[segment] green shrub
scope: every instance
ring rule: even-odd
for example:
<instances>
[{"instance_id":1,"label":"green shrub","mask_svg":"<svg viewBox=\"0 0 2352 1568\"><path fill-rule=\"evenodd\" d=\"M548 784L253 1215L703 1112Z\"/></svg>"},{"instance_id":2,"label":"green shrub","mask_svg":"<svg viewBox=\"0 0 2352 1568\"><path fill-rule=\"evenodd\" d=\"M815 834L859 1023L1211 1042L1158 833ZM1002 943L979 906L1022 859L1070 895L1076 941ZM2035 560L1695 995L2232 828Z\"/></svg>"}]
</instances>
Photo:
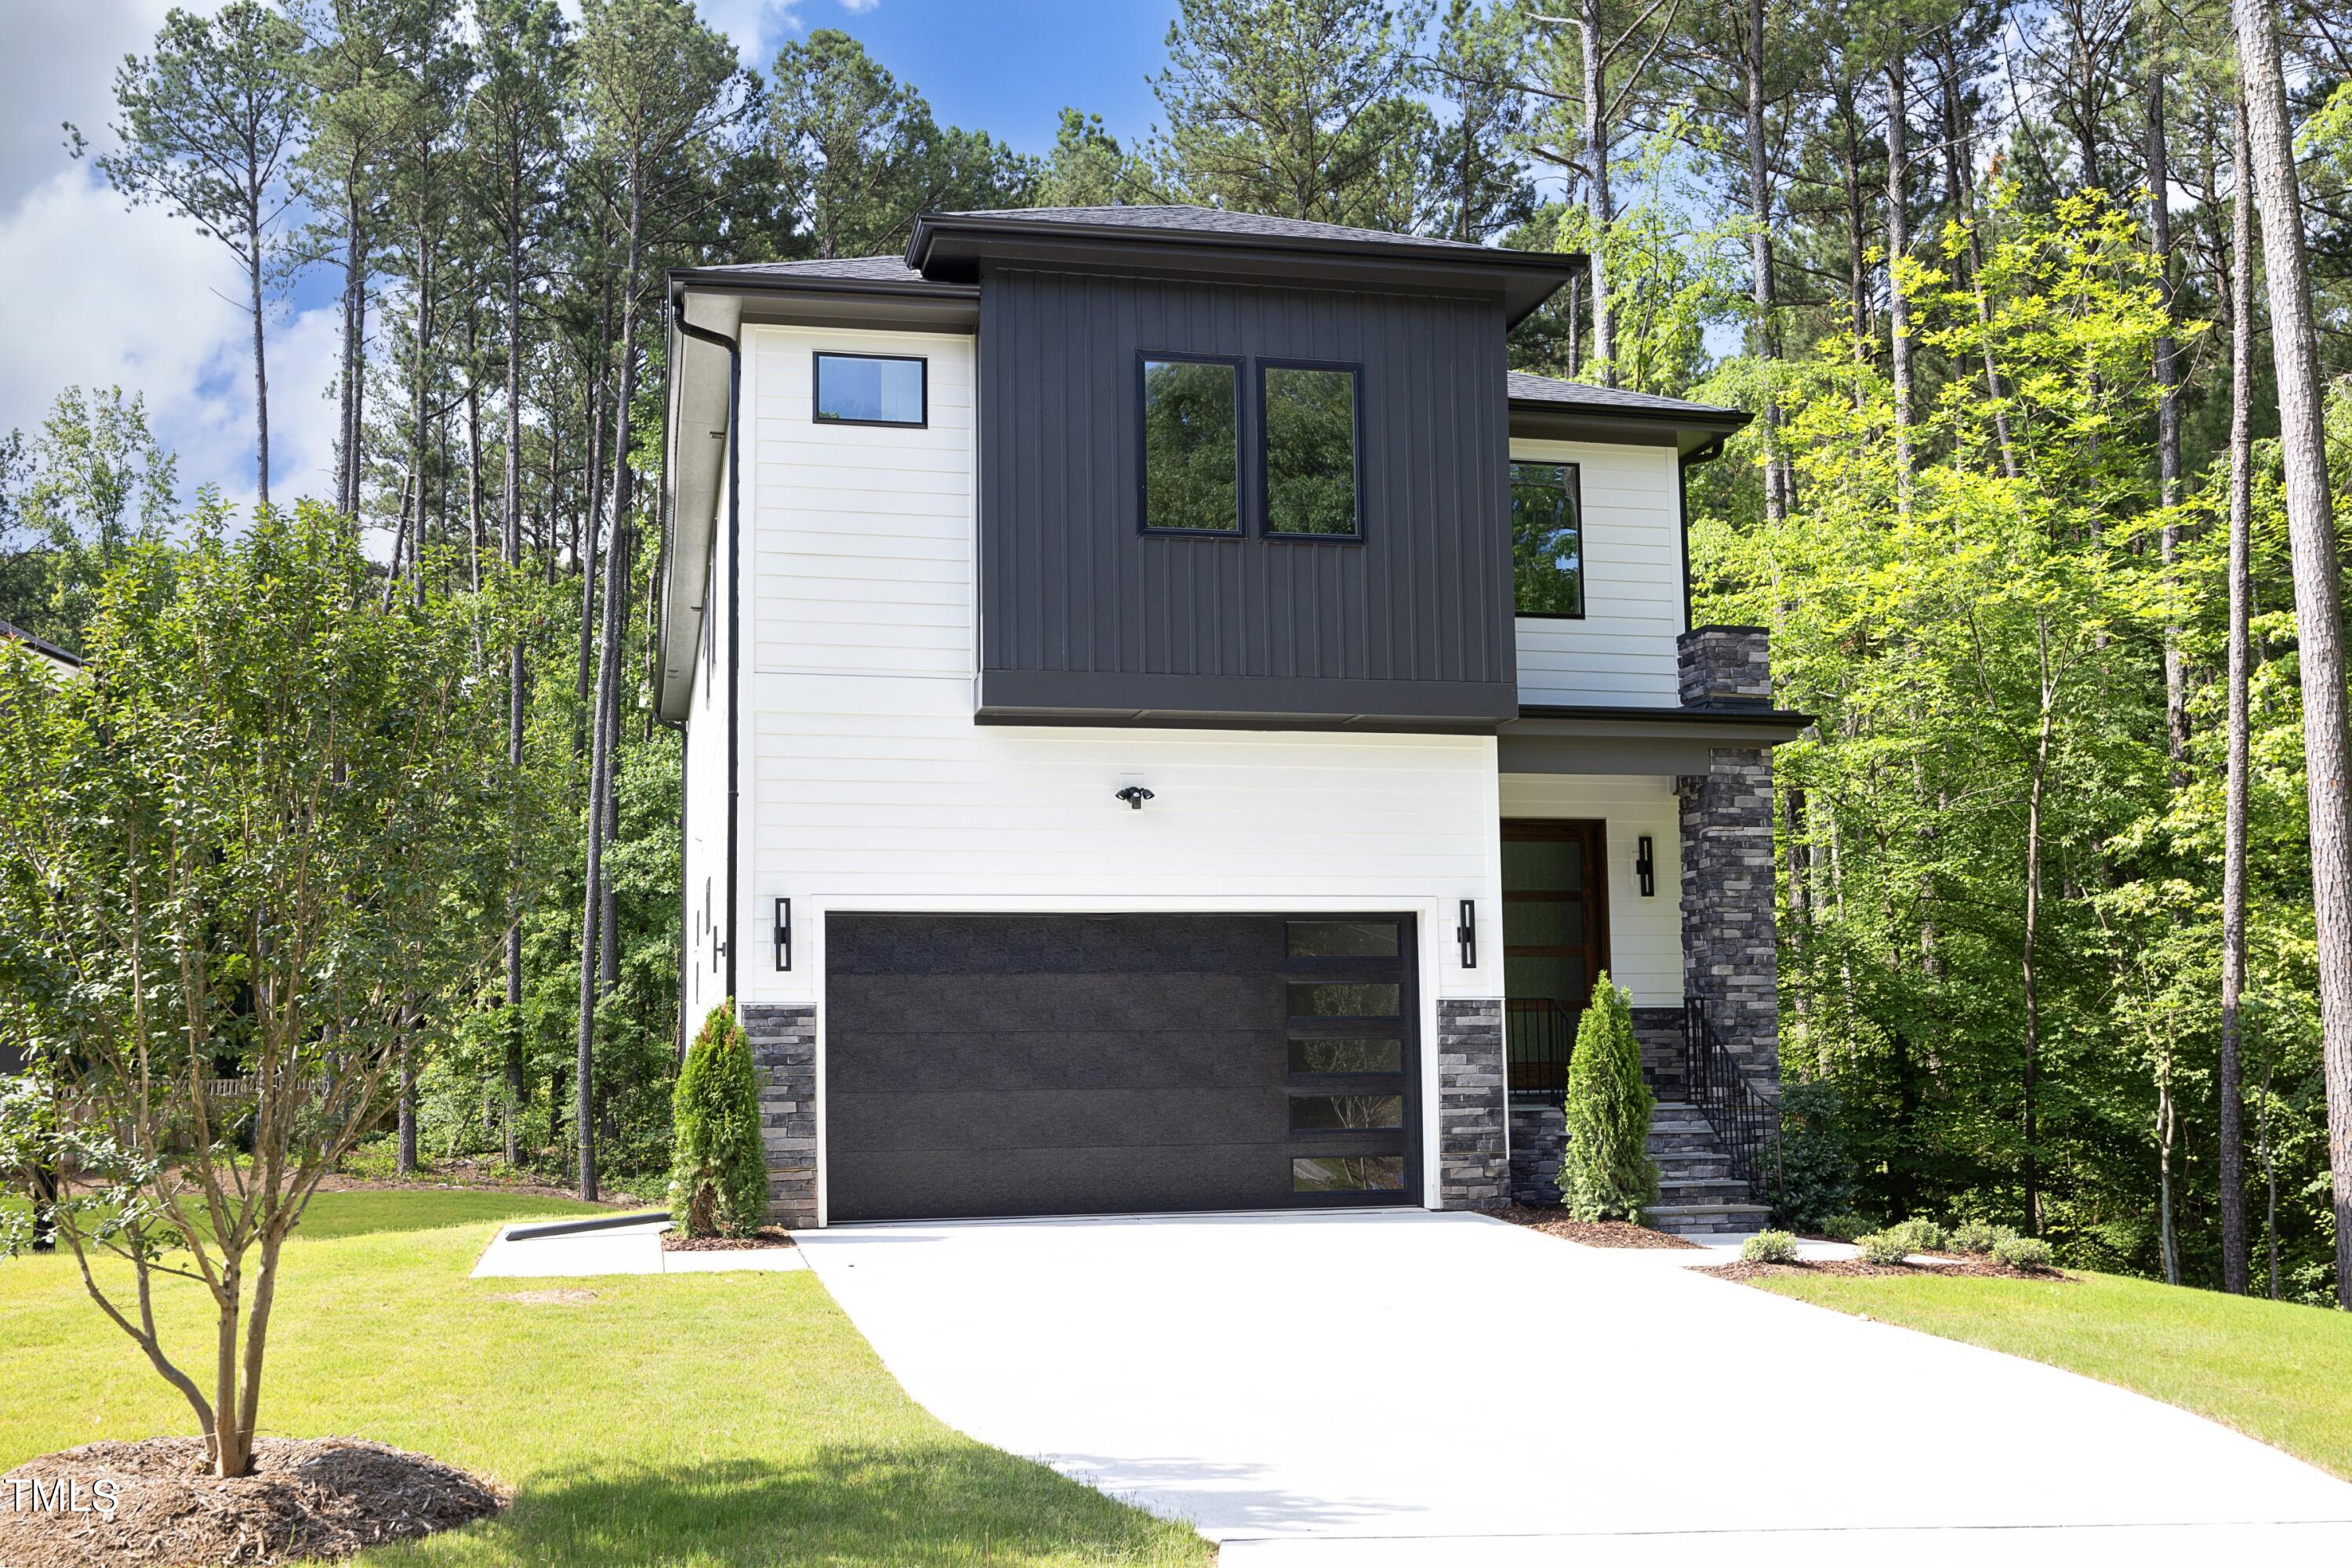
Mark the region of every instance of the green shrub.
<instances>
[{"instance_id":1,"label":"green shrub","mask_svg":"<svg viewBox=\"0 0 2352 1568\"><path fill-rule=\"evenodd\" d=\"M1557 1182L1570 1216L1584 1223L1612 1219L1639 1220L1643 1210L1656 1201L1659 1173L1646 1148L1654 1100L1642 1075L1640 1050L1630 1018L1630 996L1603 972L1596 981L1592 1000L1580 1019L1566 1095L1564 1152Z\"/></svg>"},{"instance_id":2,"label":"green shrub","mask_svg":"<svg viewBox=\"0 0 2352 1568\"><path fill-rule=\"evenodd\" d=\"M1996 1243L1991 1249L1992 1258L2003 1266L2027 1272L2047 1271L2053 1268L2053 1253L2049 1244L2040 1238L2011 1235Z\"/></svg>"},{"instance_id":3,"label":"green shrub","mask_svg":"<svg viewBox=\"0 0 2352 1568\"><path fill-rule=\"evenodd\" d=\"M672 1177L668 1194L674 1223L680 1233L696 1237L751 1234L763 1223L766 1205L766 1174L756 1079L750 1043L737 1019L731 1000L711 1010L690 1048L674 1089Z\"/></svg>"},{"instance_id":4,"label":"green shrub","mask_svg":"<svg viewBox=\"0 0 2352 1568\"><path fill-rule=\"evenodd\" d=\"M1853 1242L1874 1228L1874 1223L1863 1215L1850 1212L1832 1215L1822 1223L1820 1233L1834 1241Z\"/></svg>"},{"instance_id":5,"label":"green shrub","mask_svg":"<svg viewBox=\"0 0 2352 1568\"><path fill-rule=\"evenodd\" d=\"M1951 1249L1966 1255L1981 1256L1992 1254L2002 1241L2017 1237L2017 1233L2010 1227L1979 1220L1969 1220L1952 1230L1950 1240Z\"/></svg>"},{"instance_id":6,"label":"green shrub","mask_svg":"<svg viewBox=\"0 0 2352 1568\"><path fill-rule=\"evenodd\" d=\"M1853 1166L1843 1130L1843 1101L1837 1090L1827 1083L1791 1081L1783 1086L1780 1101L1780 1132L1778 1150L1770 1156L1771 1196L1774 1222L1794 1231L1820 1230L1829 1218L1846 1211L1853 1200Z\"/></svg>"},{"instance_id":7,"label":"green shrub","mask_svg":"<svg viewBox=\"0 0 2352 1568\"><path fill-rule=\"evenodd\" d=\"M1798 1245L1796 1237L1787 1231L1767 1230L1749 1237L1742 1245L1740 1258L1742 1262L1761 1263L1792 1263L1798 1259Z\"/></svg>"},{"instance_id":8,"label":"green shrub","mask_svg":"<svg viewBox=\"0 0 2352 1568\"><path fill-rule=\"evenodd\" d=\"M1915 1216L1889 1228L1889 1233L1903 1238L1909 1252L1942 1252L1949 1245L1949 1238L1944 1227L1930 1219Z\"/></svg>"},{"instance_id":9,"label":"green shrub","mask_svg":"<svg viewBox=\"0 0 2352 1568\"><path fill-rule=\"evenodd\" d=\"M1854 1243L1862 1261L1876 1265L1899 1265L1905 1263L1914 1248L1909 1237L1900 1229L1888 1229L1866 1234L1856 1238Z\"/></svg>"}]
</instances>

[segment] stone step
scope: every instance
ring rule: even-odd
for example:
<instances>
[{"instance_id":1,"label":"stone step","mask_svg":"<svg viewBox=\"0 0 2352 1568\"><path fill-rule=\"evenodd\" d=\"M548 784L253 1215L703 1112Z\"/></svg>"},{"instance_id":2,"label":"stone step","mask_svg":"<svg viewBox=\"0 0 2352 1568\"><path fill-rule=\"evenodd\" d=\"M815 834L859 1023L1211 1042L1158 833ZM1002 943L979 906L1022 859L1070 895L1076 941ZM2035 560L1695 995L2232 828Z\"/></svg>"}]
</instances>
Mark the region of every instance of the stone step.
<instances>
[{"instance_id":1,"label":"stone step","mask_svg":"<svg viewBox=\"0 0 2352 1568\"><path fill-rule=\"evenodd\" d=\"M1729 1160L1720 1157L1707 1159L1665 1160L1654 1161L1663 1182L1728 1181L1732 1179Z\"/></svg>"},{"instance_id":2,"label":"stone step","mask_svg":"<svg viewBox=\"0 0 2352 1568\"><path fill-rule=\"evenodd\" d=\"M1645 1210L1644 1220L1651 1227L1672 1235L1689 1236L1734 1234L1752 1232L1768 1227L1769 1211L1767 1205L1752 1203L1712 1203L1661 1204Z\"/></svg>"},{"instance_id":3,"label":"stone step","mask_svg":"<svg viewBox=\"0 0 2352 1568\"><path fill-rule=\"evenodd\" d=\"M1659 1183L1660 1201L1671 1203L1703 1202L1729 1202L1747 1203L1752 1201L1751 1192L1746 1182L1727 1177L1662 1179Z\"/></svg>"}]
</instances>

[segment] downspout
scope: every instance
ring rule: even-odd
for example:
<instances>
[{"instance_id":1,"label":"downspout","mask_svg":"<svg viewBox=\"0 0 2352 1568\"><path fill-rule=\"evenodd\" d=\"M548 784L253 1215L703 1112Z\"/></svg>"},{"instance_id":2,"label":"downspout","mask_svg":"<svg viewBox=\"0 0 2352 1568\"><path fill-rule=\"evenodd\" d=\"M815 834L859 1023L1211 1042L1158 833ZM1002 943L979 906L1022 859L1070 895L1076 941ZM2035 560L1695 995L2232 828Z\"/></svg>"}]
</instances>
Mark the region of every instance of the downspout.
<instances>
[{"instance_id":1,"label":"downspout","mask_svg":"<svg viewBox=\"0 0 2352 1568\"><path fill-rule=\"evenodd\" d=\"M727 908L724 994L731 1001L736 997L739 905L738 870L740 785L740 349L737 341L695 325L686 319L681 300L674 314L681 334L727 352L730 366L728 427L728 694L726 879Z\"/></svg>"},{"instance_id":2,"label":"downspout","mask_svg":"<svg viewBox=\"0 0 2352 1568\"><path fill-rule=\"evenodd\" d=\"M1682 590L1685 631L1690 630L1694 623L1689 541L1689 522L1686 489L1686 474L1690 468L1710 461L1721 454L1727 437L1718 436L1706 445L1679 457L1677 466L1677 511L1681 550Z\"/></svg>"}]
</instances>

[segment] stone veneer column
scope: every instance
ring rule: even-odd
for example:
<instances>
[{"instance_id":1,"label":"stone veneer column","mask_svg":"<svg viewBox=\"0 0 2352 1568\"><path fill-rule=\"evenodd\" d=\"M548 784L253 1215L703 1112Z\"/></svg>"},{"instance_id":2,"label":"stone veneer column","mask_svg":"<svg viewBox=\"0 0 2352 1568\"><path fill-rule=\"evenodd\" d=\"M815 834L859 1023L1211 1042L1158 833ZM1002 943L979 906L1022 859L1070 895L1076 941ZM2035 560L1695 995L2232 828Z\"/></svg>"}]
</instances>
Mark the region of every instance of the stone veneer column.
<instances>
[{"instance_id":1,"label":"stone veneer column","mask_svg":"<svg viewBox=\"0 0 2352 1568\"><path fill-rule=\"evenodd\" d=\"M751 1042L759 1090L768 1178L768 1212L770 1218L789 1227L808 1227L816 1225L816 1079L814 1061L815 1007L803 1005L741 1005L739 1014Z\"/></svg>"},{"instance_id":2,"label":"stone veneer column","mask_svg":"<svg viewBox=\"0 0 2352 1568\"><path fill-rule=\"evenodd\" d=\"M1437 1048L1439 1206L1456 1209L1503 1204L1509 1199L1503 1004L1499 999L1440 1000Z\"/></svg>"},{"instance_id":3,"label":"stone veneer column","mask_svg":"<svg viewBox=\"0 0 2352 1568\"><path fill-rule=\"evenodd\" d=\"M1717 747L1710 750L1707 773L1679 777L1682 907L1686 994L1703 1000L1716 1030L1752 1077L1774 1083L1778 1077L1776 904L1771 761L1769 748ZM1680 695L1685 707L1716 711L1769 710L1771 700L1767 632L1761 627L1704 626L1684 633L1677 643Z\"/></svg>"}]
</instances>

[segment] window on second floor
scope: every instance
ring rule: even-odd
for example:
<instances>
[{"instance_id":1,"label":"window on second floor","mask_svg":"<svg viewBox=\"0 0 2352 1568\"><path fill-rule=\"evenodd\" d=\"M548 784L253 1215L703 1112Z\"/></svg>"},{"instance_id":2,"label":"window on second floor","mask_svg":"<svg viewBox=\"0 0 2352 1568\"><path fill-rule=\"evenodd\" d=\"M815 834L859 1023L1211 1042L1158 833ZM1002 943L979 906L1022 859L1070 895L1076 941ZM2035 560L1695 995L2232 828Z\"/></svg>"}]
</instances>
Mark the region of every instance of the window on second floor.
<instances>
[{"instance_id":1,"label":"window on second floor","mask_svg":"<svg viewBox=\"0 0 2352 1568\"><path fill-rule=\"evenodd\" d=\"M1238 364L1227 360L1146 359L1142 364L1142 525L1149 531L1236 534L1240 532Z\"/></svg>"},{"instance_id":2,"label":"window on second floor","mask_svg":"<svg viewBox=\"0 0 2352 1568\"><path fill-rule=\"evenodd\" d=\"M923 426L927 422L927 363L922 358L819 353L814 356L814 417L818 423Z\"/></svg>"},{"instance_id":3,"label":"window on second floor","mask_svg":"<svg viewBox=\"0 0 2352 1568\"><path fill-rule=\"evenodd\" d=\"M1353 370L1269 363L1261 367L1265 455L1265 531L1274 536L1352 537L1361 533L1357 446L1357 373Z\"/></svg>"},{"instance_id":4,"label":"window on second floor","mask_svg":"<svg viewBox=\"0 0 2352 1568\"><path fill-rule=\"evenodd\" d=\"M1585 610L1580 506L1577 468L1574 464L1515 462L1509 467L1516 611L1520 615L1581 617Z\"/></svg>"}]
</instances>

